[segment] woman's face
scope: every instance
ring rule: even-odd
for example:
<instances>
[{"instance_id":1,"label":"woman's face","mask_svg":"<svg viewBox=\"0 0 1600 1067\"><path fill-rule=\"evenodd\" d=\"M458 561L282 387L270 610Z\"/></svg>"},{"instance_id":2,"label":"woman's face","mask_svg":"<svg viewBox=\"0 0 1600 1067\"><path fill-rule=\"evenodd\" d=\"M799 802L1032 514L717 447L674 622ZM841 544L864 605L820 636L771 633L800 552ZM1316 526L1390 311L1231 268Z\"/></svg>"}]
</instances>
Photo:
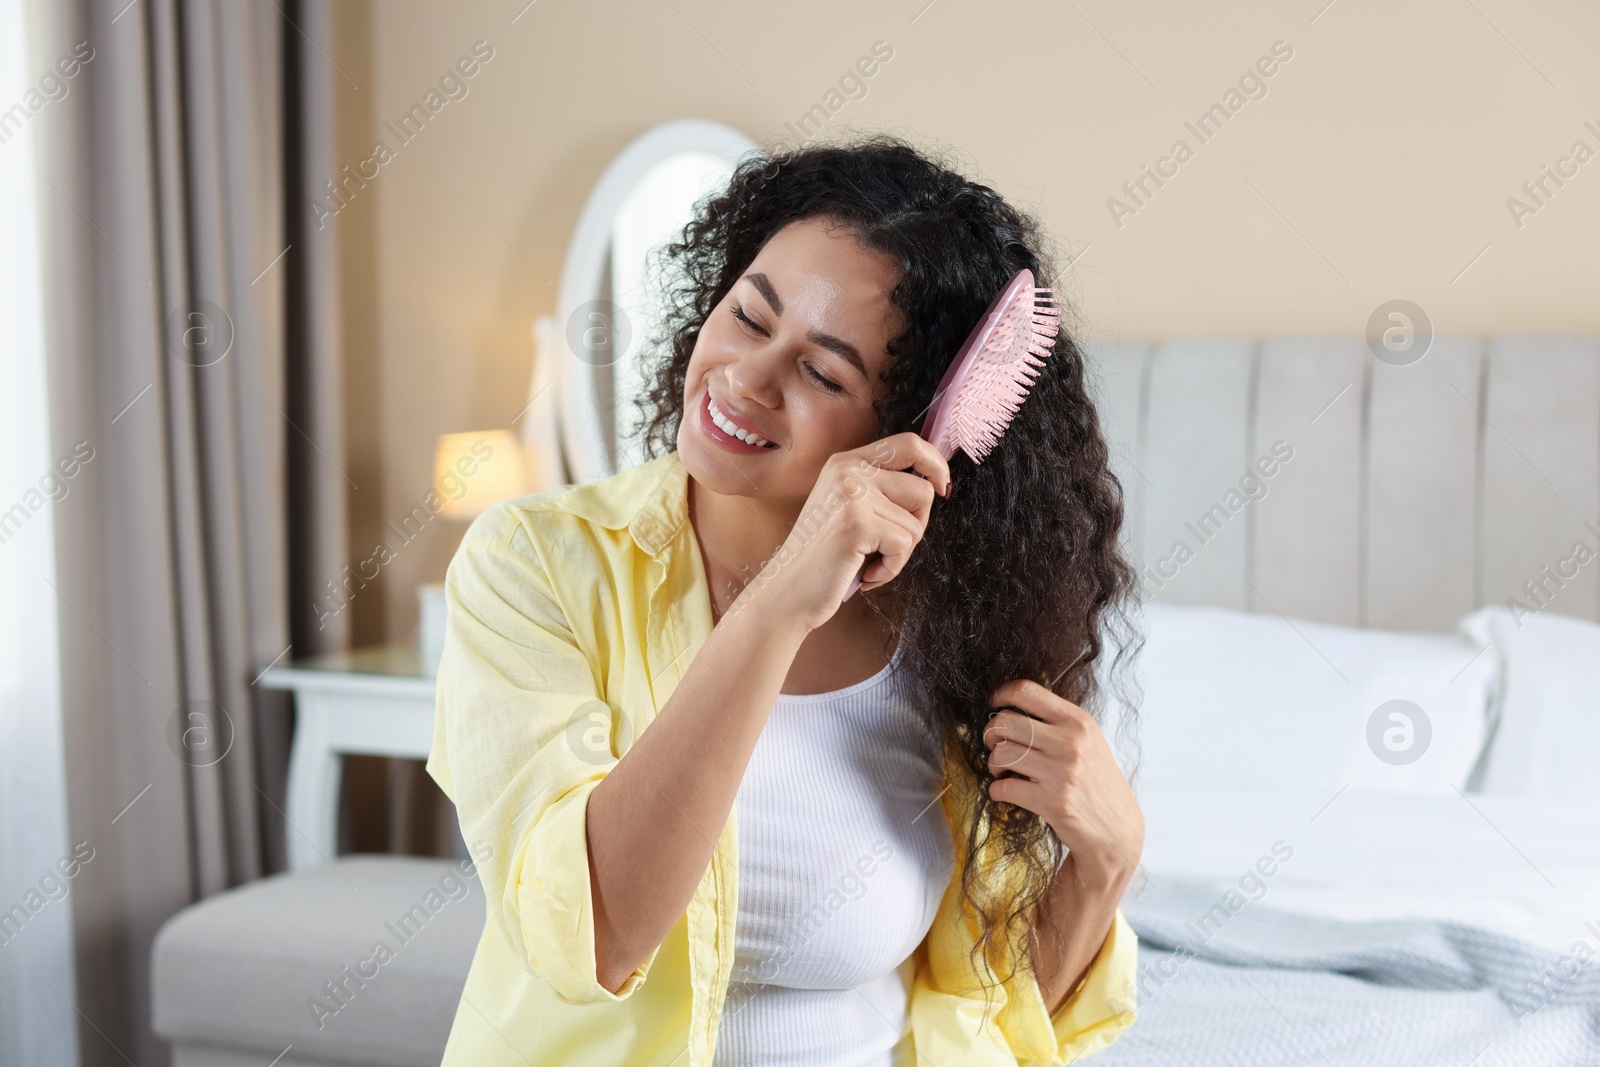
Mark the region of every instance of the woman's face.
<instances>
[{"instance_id":1,"label":"woman's face","mask_svg":"<svg viewBox=\"0 0 1600 1067\"><path fill-rule=\"evenodd\" d=\"M825 461L833 454L870 443L879 433L874 402L885 388L879 377L891 361L885 345L903 329L902 316L888 301L900 271L886 255L860 247L850 232L821 217L793 222L773 235L709 317L699 335L687 370L685 412L677 440L680 457L694 479L718 494L806 500ZM767 442L743 441L726 431L730 424Z\"/></svg>"}]
</instances>

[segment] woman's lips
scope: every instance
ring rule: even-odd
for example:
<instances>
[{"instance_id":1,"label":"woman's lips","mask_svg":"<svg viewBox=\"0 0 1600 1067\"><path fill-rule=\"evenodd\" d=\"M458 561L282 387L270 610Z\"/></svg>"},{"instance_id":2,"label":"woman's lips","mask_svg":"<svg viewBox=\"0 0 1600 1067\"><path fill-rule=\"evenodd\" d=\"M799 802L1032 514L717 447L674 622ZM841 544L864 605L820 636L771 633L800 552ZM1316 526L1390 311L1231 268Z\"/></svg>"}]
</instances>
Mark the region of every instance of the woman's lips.
<instances>
[{"instance_id":1,"label":"woman's lips","mask_svg":"<svg viewBox=\"0 0 1600 1067\"><path fill-rule=\"evenodd\" d=\"M768 453L776 449L748 443L721 430L712 419L709 410L710 395L708 390L704 395L699 406L699 424L703 433L715 443L728 451L746 454Z\"/></svg>"}]
</instances>

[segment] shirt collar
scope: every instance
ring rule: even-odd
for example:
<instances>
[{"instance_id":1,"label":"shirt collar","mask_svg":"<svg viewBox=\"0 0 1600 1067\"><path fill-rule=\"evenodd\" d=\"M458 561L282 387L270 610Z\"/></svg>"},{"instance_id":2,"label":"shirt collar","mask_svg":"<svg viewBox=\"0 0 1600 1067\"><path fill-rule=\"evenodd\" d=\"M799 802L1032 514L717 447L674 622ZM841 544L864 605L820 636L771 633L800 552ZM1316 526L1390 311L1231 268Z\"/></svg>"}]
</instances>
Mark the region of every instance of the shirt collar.
<instances>
[{"instance_id":1,"label":"shirt collar","mask_svg":"<svg viewBox=\"0 0 1600 1067\"><path fill-rule=\"evenodd\" d=\"M554 503L563 509L610 529L627 528L636 543L653 557L658 557L687 521L687 472L676 450L595 482L572 486L557 497Z\"/></svg>"}]
</instances>

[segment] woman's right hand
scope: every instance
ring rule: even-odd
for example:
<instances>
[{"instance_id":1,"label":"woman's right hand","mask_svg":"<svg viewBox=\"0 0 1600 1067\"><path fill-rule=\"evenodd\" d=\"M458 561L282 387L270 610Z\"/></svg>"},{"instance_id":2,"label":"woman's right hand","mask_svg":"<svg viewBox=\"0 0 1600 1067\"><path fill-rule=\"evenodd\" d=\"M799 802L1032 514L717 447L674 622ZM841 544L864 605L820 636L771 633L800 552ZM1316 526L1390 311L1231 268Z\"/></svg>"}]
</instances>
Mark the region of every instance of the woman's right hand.
<instances>
[{"instance_id":1,"label":"woman's right hand","mask_svg":"<svg viewBox=\"0 0 1600 1067\"><path fill-rule=\"evenodd\" d=\"M866 558L881 553L862 578L862 592L880 588L900 573L927 528L934 494L948 496L950 472L947 460L919 434L907 431L828 458L788 538L738 600L754 597L768 610L778 611L814 630L834 616Z\"/></svg>"}]
</instances>

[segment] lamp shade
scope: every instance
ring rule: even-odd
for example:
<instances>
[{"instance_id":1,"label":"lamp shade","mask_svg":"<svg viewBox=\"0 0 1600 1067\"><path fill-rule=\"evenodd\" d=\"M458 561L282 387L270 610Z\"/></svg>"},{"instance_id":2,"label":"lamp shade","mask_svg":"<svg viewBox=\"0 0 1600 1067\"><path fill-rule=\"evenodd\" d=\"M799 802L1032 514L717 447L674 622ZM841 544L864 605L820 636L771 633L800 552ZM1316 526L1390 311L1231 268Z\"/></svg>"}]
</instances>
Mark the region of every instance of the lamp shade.
<instances>
[{"instance_id":1,"label":"lamp shade","mask_svg":"<svg viewBox=\"0 0 1600 1067\"><path fill-rule=\"evenodd\" d=\"M508 429L442 434L437 441L434 466L433 488L442 506L438 513L441 517L459 521L470 521L496 502L529 493L527 460L521 440Z\"/></svg>"}]
</instances>

